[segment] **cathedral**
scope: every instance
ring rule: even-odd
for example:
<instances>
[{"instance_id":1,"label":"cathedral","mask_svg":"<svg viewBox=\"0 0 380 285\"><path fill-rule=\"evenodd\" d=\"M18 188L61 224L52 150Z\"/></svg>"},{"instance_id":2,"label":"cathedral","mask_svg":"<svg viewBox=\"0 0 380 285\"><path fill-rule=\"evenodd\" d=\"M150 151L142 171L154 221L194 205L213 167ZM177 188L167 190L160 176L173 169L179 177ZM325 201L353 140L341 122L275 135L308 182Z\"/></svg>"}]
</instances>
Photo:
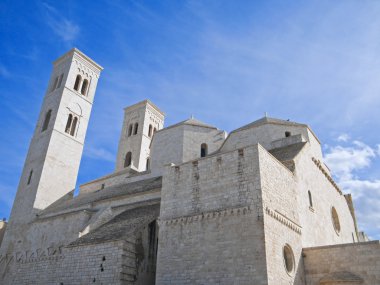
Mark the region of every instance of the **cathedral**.
<instances>
[{"instance_id":1,"label":"cathedral","mask_svg":"<svg viewBox=\"0 0 380 285\"><path fill-rule=\"evenodd\" d=\"M55 61L36 126L32 137L9 220L0 222L0 284L77 285L87 284L164 285L206 285L210 284L229 285L352 285L357 284L380 285L380 241L370 241L358 230L352 196L343 193L332 177L329 168L323 161L321 143L309 125L265 116L229 133L193 118L168 126L164 126L165 113L148 99L125 108L114 172L81 185L78 196L74 194L87 128L98 81L103 68L75 47Z\"/></svg>"}]
</instances>

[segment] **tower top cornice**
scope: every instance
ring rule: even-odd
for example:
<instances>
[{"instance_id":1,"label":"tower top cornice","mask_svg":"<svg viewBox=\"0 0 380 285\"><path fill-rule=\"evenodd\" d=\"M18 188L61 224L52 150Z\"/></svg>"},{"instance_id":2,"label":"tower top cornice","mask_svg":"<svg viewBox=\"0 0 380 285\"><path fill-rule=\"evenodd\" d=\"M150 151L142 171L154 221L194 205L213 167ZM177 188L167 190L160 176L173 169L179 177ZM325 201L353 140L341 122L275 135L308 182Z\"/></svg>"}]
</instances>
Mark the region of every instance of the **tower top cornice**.
<instances>
[{"instance_id":1,"label":"tower top cornice","mask_svg":"<svg viewBox=\"0 0 380 285\"><path fill-rule=\"evenodd\" d=\"M105 69L93 60L78 49L74 47L66 53L53 62L54 67L55 66L59 64L63 61L70 57L78 56L83 59L87 61L89 63L96 69L100 72L101 70Z\"/></svg>"}]
</instances>

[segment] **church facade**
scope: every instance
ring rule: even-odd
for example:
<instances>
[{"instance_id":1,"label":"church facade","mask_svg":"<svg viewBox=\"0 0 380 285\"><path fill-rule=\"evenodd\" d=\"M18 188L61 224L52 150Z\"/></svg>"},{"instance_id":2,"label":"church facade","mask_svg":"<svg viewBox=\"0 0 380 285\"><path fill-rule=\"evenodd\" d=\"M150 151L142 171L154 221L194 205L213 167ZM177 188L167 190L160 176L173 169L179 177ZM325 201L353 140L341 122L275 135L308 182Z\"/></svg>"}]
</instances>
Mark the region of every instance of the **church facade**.
<instances>
[{"instance_id":1,"label":"church facade","mask_svg":"<svg viewBox=\"0 0 380 285\"><path fill-rule=\"evenodd\" d=\"M137 284L142 285L161 284L231 284L280 285L359 284L380 285L380 241L368 241L363 233L358 231L353 202L350 194L344 194L332 178L329 168L324 164L320 141L308 125L268 117L264 117L229 133L192 118L164 128L164 113L148 99L124 109L124 118L114 172L82 185L78 195L74 197L74 192L88 123L98 80L103 68L77 49L72 49L53 63L53 69L20 180L9 223L2 222L0 230L0 284Z\"/></svg>"}]
</instances>

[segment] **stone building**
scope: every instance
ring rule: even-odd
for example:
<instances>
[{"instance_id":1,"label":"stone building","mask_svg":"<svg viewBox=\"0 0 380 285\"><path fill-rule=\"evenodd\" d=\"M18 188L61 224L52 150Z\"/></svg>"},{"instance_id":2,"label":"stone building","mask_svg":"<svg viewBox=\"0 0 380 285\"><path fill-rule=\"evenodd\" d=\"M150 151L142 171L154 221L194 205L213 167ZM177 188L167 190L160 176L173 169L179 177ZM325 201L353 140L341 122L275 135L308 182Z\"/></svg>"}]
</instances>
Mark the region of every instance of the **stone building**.
<instances>
[{"instance_id":1,"label":"stone building","mask_svg":"<svg viewBox=\"0 0 380 285\"><path fill-rule=\"evenodd\" d=\"M102 67L77 49L73 49L53 63L53 70L23 169L11 215L0 249L0 284L174 284L244 284L267 285L292 284L303 285L332 284L380 284L380 241L366 241L363 234L358 231L351 195L342 193L323 161L320 141L308 125L265 117L244 126L229 133L192 118L164 128L164 113L150 101L146 100L126 108L116 160L115 172L80 186L80 194L73 196L88 122L97 84Z\"/></svg>"}]
</instances>

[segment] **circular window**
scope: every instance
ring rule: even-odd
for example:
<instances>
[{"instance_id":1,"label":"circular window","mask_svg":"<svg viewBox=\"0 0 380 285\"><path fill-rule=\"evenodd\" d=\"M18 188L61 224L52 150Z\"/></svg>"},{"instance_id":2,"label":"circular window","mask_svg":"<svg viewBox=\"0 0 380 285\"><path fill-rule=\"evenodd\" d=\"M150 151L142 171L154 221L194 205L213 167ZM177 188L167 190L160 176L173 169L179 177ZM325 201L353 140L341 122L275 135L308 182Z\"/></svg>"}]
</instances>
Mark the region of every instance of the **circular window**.
<instances>
[{"instance_id":1,"label":"circular window","mask_svg":"<svg viewBox=\"0 0 380 285\"><path fill-rule=\"evenodd\" d=\"M339 219L338 214L335 208L336 207L332 207L331 212L333 224L335 230L337 234L339 234L341 229Z\"/></svg>"},{"instance_id":2,"label":"circular window","mask_svg":"<svg viewBox=\"0 0 380 285\"><path fill-rule=\"evenodd\" d=\"M283 257L286 271L290 274L291 273L294 271L294 255L291 247L287 244L286 244L283 249Z\"/></svg>"}]
</instances>

